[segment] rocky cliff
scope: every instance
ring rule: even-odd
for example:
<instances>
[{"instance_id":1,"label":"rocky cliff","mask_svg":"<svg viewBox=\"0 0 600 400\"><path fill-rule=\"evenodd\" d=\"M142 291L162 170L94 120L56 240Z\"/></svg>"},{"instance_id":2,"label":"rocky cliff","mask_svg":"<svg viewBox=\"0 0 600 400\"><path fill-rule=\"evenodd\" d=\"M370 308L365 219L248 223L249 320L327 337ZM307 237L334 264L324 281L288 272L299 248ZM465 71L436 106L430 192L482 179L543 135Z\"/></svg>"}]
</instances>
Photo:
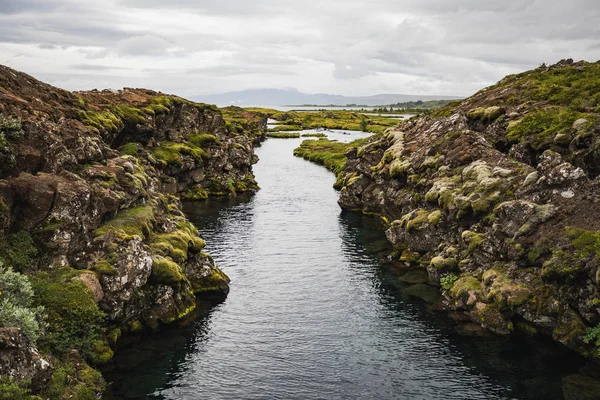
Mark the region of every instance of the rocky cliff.
<instances>
[{"instance_id":1,"label":"rocky cliff","mask_svg":"<svg viewBox=\"0 0 600 400\"><path fill-rule=\"evenodd\" d=\"M450 308L466 313L474 321L497 334L509 334L518 331L529 334L543 334L591 358L600 358L600 159L600 63L565 61L507 78L467 99L436 111L430 115L411 119L348 152L346 167L340 178L341 191L339 203L345 209L380 215L387 225L387 236L396 248L395 258L406 268L426 268L432 282L440 284Z\"/></svg>"},{"instance_id":2,"label":"rocky cliff","mask_svg":"<svg viewBox=\"0 0 600 400\"><path fill-rule=\"evenodd\" d=\"M265 136L266 118L234 108L220 110L215 107L143 89L71 93L45 84L25 75L0 65L0 271L13 277L1 279L2 292L15 292L12 282L21 275L28 279L20 285L33 291L30 307L36 307L35 321L20 321L26 328L35 325L26 339L9 328L11 316L0 321L9 331L0 331L7 339L0 342L0 375L10 375L10 382L0 381L0 393L11 385L26 390L33 379L33 392L54 398L92 398L102 390L101 378L81 367L84 363L101 364L109 362L121 334L157 328L187 316L194 310L197 296L206 294L227 295L229 279L203 250L205 243L198 231L182 214L180 199L204 199L211 195L233 195L258 189L252 173L252 164L257 162L253 146ZM24 360L23 374L14 375L14 360L13 353ZM11 305L24 296L1 293L0 299Z\"/></svg>"}]
</instances>

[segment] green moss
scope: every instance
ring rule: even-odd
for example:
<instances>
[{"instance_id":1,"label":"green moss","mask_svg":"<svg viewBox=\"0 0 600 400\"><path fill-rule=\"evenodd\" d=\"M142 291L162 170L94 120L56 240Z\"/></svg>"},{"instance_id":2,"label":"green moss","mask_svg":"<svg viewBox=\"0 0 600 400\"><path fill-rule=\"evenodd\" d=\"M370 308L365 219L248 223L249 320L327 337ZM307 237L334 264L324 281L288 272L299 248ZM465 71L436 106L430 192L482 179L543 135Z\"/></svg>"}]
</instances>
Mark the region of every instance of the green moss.
<instances>
[{"instance_id":1,"label":"green moss","mask_svg":"<svg viewBox=\"0 0 600 400\"><path fill-rule=\"evenodd\" d=\"M109 221L95 231L95 236L100 236L110 232L122 238L128 238L132 236L138 236L142 238L146 237L152 230L152 227L155 221L153 208L150 206L144 206L140 207L132 208L119 212L115 218Z\"/></svg>"},{"instance_id":2,"label":"green moss","mask_svg":"<svg viewBox=\"0 0 600 400\"><path fill-rule=\"evenodd\" d=\"M482 233L477 233L470 231L464 231L461 238L469 244L467 251L471 253L478 249L485 239L486 235Z\"/></svg>"},{"instance_id":3,"label":"green moss","mask_svg":"<svg viewBox=\"0 0 600 400\"><path fill-rule=\"evenodd\" d=\"M409 160L399 159L395 159L390 163L389 172L390 176L393 178L399 178L405 175L406 171L407 172L411 165Z\"/></svg>"},{"instance_id":4,"label":"green moss","mask_svg":"<svg viewBox=\"0 0 600 400\"><path fill-rule=\"evenodd\" d=\"M162 234L153 236L150 246L155 253L170 257L177 262L183 262L187 260L187 254L190 249L196 252L200 252L205 245L205 243L202 239L183 230L177 230L171 233Z\"/></svg>"},{"instance_id":5,"label":"green moss","mask_svg":"<svg viewBox=\"0 0 600 400\"><path fill-rule=\"evenodd\" d=\"M429 211L423 209L419 209L409 214L409 215L406 221L406 231L416 230L425 227L428 222Z\"/></svg>"},{"instance_id":6,"label":"green moss","mask_svg":"<svg viewBox=\"0 0 600 400\"><path fill-rule=\"evenodd\" d=\"M47 219L43 224L41 229L45 232L54 232L58 230L64 226L65 222L60 220L54 219Z\"/></svg>"},{"instance_id":7,"label":"green moss","mask_svg":"<svg viewBox=\"0 0 600 400\"><path fill-rule=\"evenodd\" d=\"M140 143L132 142L124 145L119 148L120 153L124 155L137 156L141 153L140 152L143 148L143 147Z\"/></svg>"},{"instance_id":8,"label":"green moss","mask_svg":"<svg viewBox=\"0 0 600 400\"><path fill-rule=\"evenodd\" d=\"M25 231L20 231L10 235L4 240L0 240L0 258L4 261L7 266L13 266L17 270L22 270L32 267L33 261L38 254L38 250L30 234Z\"/></svg>"},{"instance_id":9,"label":"green moss","mask_svg":"<svg viewBox=\"0 0 600 400\"><path fill-rule=\"evenodd\" d=\"M138 124L142 124L146 122L146 116L143 111L137 108L128 106L120 105L113 105L109 107L109 108L112 113L120 118L125 124L125 126L135 126Z\"/></svg>"},{"instance_id":10,"label":"green moss","mask_svg":"<svg viewBox=\"0 0 600 400\"><path fill-rule=\"evenodd\" d=\"M464 276L457 280L454 284L450 290L450 292L453 298L457 299L468 293L470 291L481 291L481 282L477 279L471 276Z\"/></svg>"},{"instance_id":11,"label":"green moss","mask_svg":"<svg viewBox=\"0 0 600 400\"><path fill-rule=\"evenodd\" d=\"M533 247L535 248L531 249L527 255L527 260L530 265L534 265L543 253L543 249L538 247Z\"/></svg>"},{"instance_id":12,"label":"green moss","mask_svg":"<svg viewBox=\"0 0 600 400\"><path fill-rule=\"evenodd\" d=\"M128 328L129 332L136 333L138 333L144 331L144 325L139 320L135 320L128 323Z\"/></svg>"},{"instance_id":13,"label":"green moss","mask_svg":"<svg viewBox=\"0 0 600 400\"><path fill-rule=\"evenodd\" d=\"M173 99L169 96L159 96L152 98L147 106L144 110L147 113L153 115L158 115L165 114L169 113L173 105Z\"/></svg>"},{"instance_id":14,"label":"green moss","mask_svg":"<svg viewBox=\"0 0 600 400\"><path fill-rule=\"evenodd\" d=\"M527 287L512 280L503 272L499 269L489 269L483 274L482 278L484 282L488 287L486 299L488 301L500 304L507 305L512 308L524 304L533 295Z\"/></svg>"},{"instance_id":15,"label":"green moss","mask_svg":"<svg viewBox=\"0 0 600 400\"><path fill-rule=\"evenodd\" d=\"M191 135L190 134L189 141L190 143L196 146L200 147L204 147L219 143L215 135L210 134L206 133L195 133Z\"/></svg>"},{"instance_id":16,"label":"green moss","mask_svg":"<svg viewBox=\"0 0 600 400\"><path fill-rule=\"evenodd\" d=\"M111 346L115 346L120 338L122 334L122 330L119 328L115 328L108 333L106 337Z\"/></svg>"},{"instance_id":17,"label":"green moss","mask_svg":"<svg viewBox=\"0 0 600 400\"><path fill-rule=\"evenodd\" d=\"M83 282L70 279L80 271L65 267L51 275L47 273L39 273L31 278L37 302L46 309L48 328L48 333L40 339L40 343L59 353L63 353L75 348L84 356L91 357L94 347L94 343L99 340L103 330L103 319L104 315L98 308L94 300L94 296Z\"/></svg>"},{"instance_id":18,"label":"green moss","mask_svg":"<svg viewBox=\"0 0 600 400\"><path fill-rule=\"evenodd\" d=\"M182 197L187 200L204 200L208 199L209 195L209 194L208 190L207 190L200 185L195 185L189 189L184 193Z\"/></svg>"},{"instance_id":19,"label":"green moss","mask_svg":"<svg viewBox=\"0 0 600 400\"><path fill-rule=\"evenodd\" d=\"M196 303L192 303L190 306L185 309L178 312L178 314L170 318L165 321L164 322L168 324L173 322L184 318L191 314L196 308Z\"/></svg>"},{"instance_id":20,"label":"green moss","mask_svg":"<svg viewBox=\"0 0 600 400\"><path fill-rule=\"evenodd\" d=\"M494 303L490 304L484 304L482 308L475 308L472 312L473 315L477 317L484 326L487 327L496 332L511 333L514 329L513 324L509 321L507 322L498 304Z\"/></svg>"},{"instance_id":21,"label":"green moss","mask_svg":"<svg viewBox=\"0 0 600 400\"><path fill-rule=\"evenodd\" d=\"M105 260L101 260L97 262L96 262L92 268L91 270L95 272L100 276L105 275L110 276L114 276L118 275L118 271L117 270L109 261Z\"/></svg>"},{"instance_id":22,"label":"green moss","mask_svg":"<svg viewBox=\"0 0 600 400\"><path fill-rule=\"evenodd\" d=\"M467 118L474 120L480 120L486 122L492 122L499 118L500 116L504 114L504 110L497 106L494 106L486 108L479 107L471 110L467 112Z\"/></svg>"},{"instance_id":23,"label":"green moss","mask_svg":"<svg viewBox=\"0 0 600 400\"><path fill-rule=\"evenodd\" d=\"M194 293L197 294L208 292L220 292L222 293L225 288L226 290L229 280L229 279L223 272L218 269L214 269L210 276L203 278L198 282L194 282L193 285Z\"/></svg>"},{"instance_id":24,"label":"green moss","mask_svg":"<svg viewBox=\"0 0 600 400\"><path fill-rule=\"evenodd\" d=\"M80 121L89 126L96 128L100 130L105 130L109 132L114 133L118 132L122 127L122 123L120 119L115 115L109 111L98 112L90 110L85 111L81 110L78 114L78 117Z\"/></svg>"},{"instance_id":25,"label":"green moss","mask_svg":"<svg viewBox=\"0 0 600 400\"><path fill-rule=\"evenodd\" d=\"M417 252L411 251L407 249L403 250L400 256L399 260L403 262L407 262L411 264L416 264L420 263L421 257L421 255Z\"/></svg>"},{"instance_id":26,"label":"green moss","mask_svg":"<svg viewBox=\"0 0 600 400\"><path fill-rule=\"evenodd\" d=\"M188 142L181 143L169 142L162 142L160 145L151 149L152 156L164 165L168 165L183 166L183 160L182 155L188 156L192 157L195 161L200 162L210 157L207 152L201 148Z\"/></svg>"},{"instance_id":27,"label":"green moss","mask_svg":"<svg viewBox=\"0 0 600 400\"><path fill-rule=\"evenodd\" d=\"M177 285L186 279L179 265L166 257L157 256L153 257L152 278L155 282L159 284L172 285Z\"/></svg>"},{"instance_id":28,"label":"green moss","mask_svg":"<svg viewBox=\"0 0 600 400\"><path fill-rule=\"evenodd\" d=\"M98 365L102 365L107 363L113 358L114 354L113 350L111 348L105 340L96 340L93 344L92 350L90 356L90 360L93 364Z\"/></svg>"},{"instance_id":29,"label":"green moss","mask_svg":"<svg viewBox=\"0 0 600 400\"><path fill-rule=\"evenodd\" d=\"M434 257L431 261L431 265L438 270L443 270L448 271L456 269L458 265L457 260L454 258L446 258L439 256L438 257Z\"/></svg>"},{"instance_id":30,"label":"green moss","mask_svg":"<svg viewBox=\"0 0 600 400\"><path fill-rule=\"evenodd\" d=\"M431 225L438 225L443 215L442 211L441 210L437 210L435 211L434 211L428 215L428 223Z\"/></svg>"},{"instance_id":31,"label":"green moss","mask_svg":"<svg viewBox=\"0 0 600 400\"><path fill-rule=\"evenodd\" d=\"M542 278L546 281L573 282L579 279L583 272L585 265L580 259L565 251L561 250L553 251L552 257L543 264L542 273Z\"/></svg>"}]
</instances>

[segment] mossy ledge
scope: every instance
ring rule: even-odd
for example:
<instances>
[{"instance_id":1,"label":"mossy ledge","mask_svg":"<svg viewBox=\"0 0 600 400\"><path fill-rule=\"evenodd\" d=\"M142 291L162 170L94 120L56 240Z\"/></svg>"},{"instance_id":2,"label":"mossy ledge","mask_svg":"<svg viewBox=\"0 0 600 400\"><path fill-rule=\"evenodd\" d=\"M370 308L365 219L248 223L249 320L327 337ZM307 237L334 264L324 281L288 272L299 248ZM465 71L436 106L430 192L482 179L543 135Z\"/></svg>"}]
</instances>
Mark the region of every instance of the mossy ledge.
<instances>
[{"instance_id":1,"label":"mossy ledge","mask_svg":"<svg viewBox=\"0 0 600 400\"><path fill-rule=\"evenodd\" d=\"M11 304L10 316L0 321L0 393L17 393L24 398L98 399L106 384L94 367L110 363L122 336L156 329L192 314L199 297L224 298L229 291L229 279L204 251L205 243L196 227L184 216L180 199L203 200L211 196L230 196L259 190L251 170L256 160L253 147L266 137L266 116L236 108L223 109L144 89L105 90L73 93L52 87L22 73L0 66L0 86L3 100L0 104L0 274L15 274L28 294L26 304ZM3 297L12 287L0 287ZM19 352L6 353L7 348L20 348Z\"/></svg>"},{"instance_id":2,"label":"mossy ledge","mask_svg":"<svg viewBox=\"0 0 600 400\"><path fill-rule=\"evenodd\" d=\"M600 182L600 63L564 61L510 76L466 99L405 122L375 135L360 145L329 154L330 143L305 143L296 153L321 164L327 162L338 175L341 208L386 216L391 221L385 234L396 248L394 255L403 263L405 254L410 254L411 263L426 268L431 281L440 283L448 308L464 312L491 332L508 335L516 331L546 335L590 359L600 358Z\"/></svg>"}]
</instances>

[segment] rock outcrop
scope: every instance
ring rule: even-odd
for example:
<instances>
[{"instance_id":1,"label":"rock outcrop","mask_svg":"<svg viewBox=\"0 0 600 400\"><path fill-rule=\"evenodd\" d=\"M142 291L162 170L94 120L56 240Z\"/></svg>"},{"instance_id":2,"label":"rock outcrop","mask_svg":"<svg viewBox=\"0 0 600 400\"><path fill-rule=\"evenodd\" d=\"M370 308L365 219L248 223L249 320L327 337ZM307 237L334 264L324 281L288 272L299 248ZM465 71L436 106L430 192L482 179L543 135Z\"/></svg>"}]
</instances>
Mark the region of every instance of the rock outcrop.
<instances>
[{"instance_id":1,"label":"rock outcrop","mask_svg":"<svg viewBox=\"0 0 600 400\"><path fill-rule=\"evenodd\" d=\"M465 312L473 321L496 333L507 334L517 331L533 334L541 333L591 358L600 358L600 163L600 63L574 62L567 60L554 65L511 76L465 100L435 111L430 115L411 119L349 151L345 169L340 178L341 192L339 202L342 208L380 215L387 224L387 237L396 247L396 259L417 268L426 269L431 279L441 283L449 308Z\"/></svg>"},{"instance_id":2,"label":"rock outcrop","mask_svg":"<svg viewBox=\"0 0 600 400\"><path fill-rule=\"evenodd\" d=\"M229 196L258 189L251 169L255 162L254 145L263 138L266 130L266 118L234 108L220 110L215 107L143 89L130 89L73 93L44 84L25 74L0 66L0 263L30 277L38 303L46 309L48 327L39 341L42 349L61 356L74 349L89 362L100 364L110 361L120 334L155 328L185 317L194 310L197 296L206 294L222 296L227 295L229 279L203 250L205 243L198 231L182 213L180 199L206 199L209 195Z\"/></svg>"}]
</instances>

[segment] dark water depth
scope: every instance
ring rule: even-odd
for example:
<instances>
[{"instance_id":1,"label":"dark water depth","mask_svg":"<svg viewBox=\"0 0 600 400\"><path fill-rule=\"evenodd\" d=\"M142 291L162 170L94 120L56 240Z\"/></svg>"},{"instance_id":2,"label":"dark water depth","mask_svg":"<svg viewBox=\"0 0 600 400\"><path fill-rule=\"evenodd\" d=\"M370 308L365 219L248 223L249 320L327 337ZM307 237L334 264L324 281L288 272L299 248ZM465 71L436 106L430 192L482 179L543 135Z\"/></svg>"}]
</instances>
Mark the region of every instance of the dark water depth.
<instances>
[{"instance_id":1,"label":"dark water depth","mask_svg":"<svg viewBox=\"0 0 600 400\"><path fill-rule=\"evenodd\" d=\"M117 368L107 375L113 382L113 398L140 399L534 399L562 399L561 378L577 370L581 360L551 343L517 338L510 339L489 335L464 335L446 316L405 295L392 274L380 265L377 253L386 247L385 237L373 222L352 214L341 214L332 185L335 177L323 168L293 157L291 152L301 141L269 139L257 152L261 160L254 171L262 190L251 199L187 205L189 216L199 227L208 244L207 250L232 280L230 295L224 303L205 311L204 316L184 328L170 329L151 335L117 354Z\"/></svg>"}]
</instances>

